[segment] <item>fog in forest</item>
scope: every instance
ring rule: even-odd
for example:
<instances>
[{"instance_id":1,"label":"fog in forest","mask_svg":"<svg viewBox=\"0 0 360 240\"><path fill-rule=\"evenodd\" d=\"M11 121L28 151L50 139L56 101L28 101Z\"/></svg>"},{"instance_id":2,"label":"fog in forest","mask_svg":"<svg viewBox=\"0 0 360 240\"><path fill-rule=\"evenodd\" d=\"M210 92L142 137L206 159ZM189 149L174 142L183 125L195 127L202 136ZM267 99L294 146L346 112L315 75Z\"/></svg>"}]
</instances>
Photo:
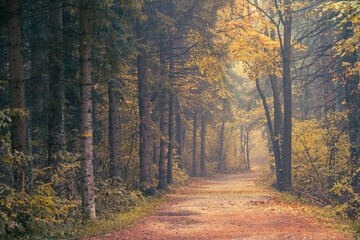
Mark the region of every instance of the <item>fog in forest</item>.
<instances>
[{"instance_id":1,"label":"fog in forest","mask_svg":"<svg viewBox=\"0 0 360 240\"><path fill-rule=\"evenodd\" d=\"M102 234L111 229L123 229L145 217L170 194L198 182L206 185L213 177L226 186L226 176L242 176L251 185L255 179L273 190L301 198L316 206L327 207L347 223L355 234L360 233L360 142L359 23L360 9L358 1L226 0L3 0L0 4L0 239L48 239L78 238ZM102 229L96 221L115 218L119 220L109 220ZM267 202L263 199L248 200L239 197L238 201Z\"/></svg>"}]
</instances>

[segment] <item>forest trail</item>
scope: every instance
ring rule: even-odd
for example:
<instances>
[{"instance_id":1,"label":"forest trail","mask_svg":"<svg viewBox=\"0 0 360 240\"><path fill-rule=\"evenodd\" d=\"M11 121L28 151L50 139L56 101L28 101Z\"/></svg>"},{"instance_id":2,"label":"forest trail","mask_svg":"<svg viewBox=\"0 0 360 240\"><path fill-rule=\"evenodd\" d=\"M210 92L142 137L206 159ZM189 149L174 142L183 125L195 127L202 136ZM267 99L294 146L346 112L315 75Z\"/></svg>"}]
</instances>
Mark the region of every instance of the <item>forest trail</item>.
<instances>
[{"instance_id":1,"label":"forest trail","mask_svg":"<svg viewBox=\"0 0 360 240\"><path fill-rule=\"evenodd\" d=\"M120 230L106 235L94 237L87 239L175 239L278 239L350 239L334 230L328 228L317 220L302 214L303 207L299 204L291 204L276 200L274 191L257 186L256 182L260 176L260 172L248 172L239 174L225 175L193 181L186 187L178 189L174 194L170 195L170 201L163 205L149 217L129 228Z\"/></svg>"}]
</instances>

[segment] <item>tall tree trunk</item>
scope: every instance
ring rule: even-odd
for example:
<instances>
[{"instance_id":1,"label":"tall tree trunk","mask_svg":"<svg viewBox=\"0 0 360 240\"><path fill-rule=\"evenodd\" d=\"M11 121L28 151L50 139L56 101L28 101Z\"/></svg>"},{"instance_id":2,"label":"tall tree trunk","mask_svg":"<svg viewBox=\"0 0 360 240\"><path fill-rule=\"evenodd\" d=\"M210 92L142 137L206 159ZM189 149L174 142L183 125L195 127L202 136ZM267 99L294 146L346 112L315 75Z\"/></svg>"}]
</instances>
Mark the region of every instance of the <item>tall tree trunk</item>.
<instances>
[{"instance_id":1,"label":"tall tree trunk","mask_svg":"<svg viewBox=\"0 0 360 240\"><path fill-rule=\"evenodd\" d=\"M162 137L160 143L160 151L159 172L159 182L158 189L165 190L167 189L167 151L168 141L167 143L168 135L168 103L168 95L167 93L164 89L161 94L161 98L160 119L160 128L162 133Z\"/></svg>"},{"instance_id":2,"label":"tall tree trunk","mask_svg":"<svg viewBox=\"0 0 360 240\"><path fill-rule=\"evenodd\" d=\"M174 72L175 68L174 55L174 47L175 45L174 36L172 32L170 33L169 50L169 78L171 85L171 87L169 97L169 126L168 132L169 136L168 153L167 176L167 180L168 184L172 184L173 182L173 172L174 140L174 79ZM169 15L170 17L175 19L175 9L176 11L175 5L173 0L172 0L168 3L170 3L169 8Z\"/></svg>"},{"instance_id":3,"label":"tall tree trunk","mask_svg":"<svg viewBox=\"0 0 360 240\"><path fill-rule=\"evenodd\" d=\"M31 155L33 153L38 154L40 150L38 146L35 146L31 143L36 139L41 138L47 128L48 123L45 108L46 99L48 95L47 87L47 83L44 76L45 76L47 72L45 68L48 51L44 49L43 45L45 45L46 37L44 36L47 29L45 21L38 20L47 18L48 12L45 6L45 3L39 3L39 6L33 6L31 20L31 68L30 91L30 103L26 103L30 108L30 116L28 129L30 129L29 147L32 151L28 150Z\"/></svg>"},{"instance_id":4,"label":"tall tree trunk","mask_svg":"<svg viewBox=\"0 0 360 240\"><path fill-rule=\"evenodd\" d=\"M275 135L272 125L270 111L269 111L267 103L266 98L261 88L259 83L259 79L256 79L256 86L262 101L265 112L267 123L273 149L275 159L276 179L276 184L278 189L280 189L282 185L282 174L281 170L282 168L281 166L280 151L279 141L278 136L280 135ZM274 123L275 121L275 116L274 118Z\"/></svg>"},{"instance_id":5,"label":"tall tree trunk","mask_svg":"<svg viewBox=\"0 0 360 240\"><path fill-rule=\"evenodd\" d=\"M248 170L252 169L250 167L250 156L249 141L249 134L250 130L246 130L246 160L247 168Z\"/></svg>"},{"instance_id":6,"label":"tall tree trunk","mask_svg":"<svg viewBox=\"0 0 360 240\"><path fill-rule=\"evenodd\" d=\"M25 98L24 77L23 58L21 50L22 45L21 30L21 19L20 0L6 0L6 12L9 17L7 22L8 40L9 77L10 89L10 104L12 109L22 110L22 114L18 112L12 116L12 149L21 153L26 153L26 138L27 134L26 129L26 120L25 113L26 109ZM18 191L25 191L27 164L25 158L20 158L15 174L16 187Z\"/></svg>"},{"instance_id":7,"label":"tall tree trunk","mask_svg":"<svg viewBox=\"0 0 360 240\"><path fill-rule=\"evenodd\" d=\"M109 136L110 158L110 173L111 177L121 177L121 147L120 143L121 137L120 114L119 109L119 96L115 89L111 80L108 84L109 104Z\"/></svg>"},{"instance_id":8,"label":"tall tree trunk","mask_svg":"<svg viewBox=\"0 0 360 240\"><path fill-rule=\"evenodd\" d=\"M282 58L283 62L283 85L284 107L284 131L282 147L283 175L283 188L287 189L291 188L291 159L292 147L291 143L292 139L292 91L291 87L292 83L291 74L291 39L292 17L292 11L291 0L285 0L284 3L285 8L284 13L285 18L284 21L284 39L283 54Z\"/></svg>"},{"instance_id":9,"label":"tall tree trunk","mask_svg":"<svg viewBox=\"0 0 360 240\"><path fill-rule=\"evenodd\" d=\"M49 11L50 9L49 17L50 33L51 33L49 49L49 93L48 126L48 165L57 168L61 160L58 154L64 147L64 125L63 121L64 99L63 69L62 58L63 60L63 52L62 48L63 44L62 23L62 0L54 0L50 2Z\"/></svg>"},{"instance_id":10,"label":"tall tree trunk","mask_svg":"<svg viewBox=\"0 0 360 240\"><path fill-rule=\"evenodd\" d=\"M159 182L158 189L165 190L167 189L167 158L168 136L169 131L168 122L169 117L168 113L169 101L168 96L167 89L165 89L163 80L161 80L161 85L162 87L160 95L160 128L162 136L160 143L160 149L159 172ZM160 74L163 78L166 77L165 64L166 64L164 43L162 40L159 47L160 61L161 66L163 67Z\"/></svg>"},{"instance_id":11,"label":"tall tree trunk","mask_svg":"<svg viewBox=\"0 0 360 240\"><path fill-rule=\"evenodd\" d=\"M80 0L80 48L79 52L80 56L80 114L81 121L80 125L81 147L81 160L82 182L83 191L82 200L83 211L85 218L96 219L95 207L94 184L93 167L92 163L93 157L93 140L92 117L92 90L91 67L91 31L90 33L91 25L91 13L90 11L91 1L87 0Z\"/></svg>"},{"instance_id":12,"label":"tall tree trunk","mask_svg":"<svg viewBox=\"0 0 360 240\"><path fill-rule=\"evenodd\" d=\"M218 158L218 171L223 171L224 169L224 164L223 149L224 135L224 131L225 121L222 121L222 123L220 133L220 144Z\"/></svg>"},{"instance_id":13,"label":"tall tree trunk","mask_svg":"<svg viewBox=\"0 0 360 240\"><path fill-rule=\"evenodd\" d=\"M92 110L93 130L93 166L94 176L95 180L97 178L99 174L98 170L100 162L99 163L99 158L98 151L97 147L101 140L101 132L99 129L99 104L97 96L96 89L93 89L92 100Z\"/></svg>"},{"instance_id":14,"label":"tall tree trunk","mask_svg":"<svg viewBox=\"0 0 360 240\"><path fill-rule=\"evenodd\" d=\"M197 114L195 110L193 117L194 117L193 122L193 154L192 152L193 158L193 176L197 176L197 161L196 157L197 149Z\"/></svg>"},{"instance_id":15,"label":"tall tree trunk","mask_svg":"<svg viewBox=\"0 0 360 240\"><path fill-rule=\"evenodd\" d=\"M179 104L180 103L177 103L176 114L176 133L177 151L179 167L180 168L182 169L184 167L183 162L182 156L183 154L183 125L181 117L181 110Z\"/></svg>"},{"instance_id":16,"label":"tall tree trunk","mask_svg":"<svg viewBox=\"0 0 360 240\"><path fill-rule=\"evenodd\" d=\"M147 75L148 66L147 65L147 56L145 52L137 57L138 79L138 93L139 105L140 127L140 148L139 152L140 154L140 182L143 188L142 190L147 194L153 194L154 192L152 173L151 148L151 125L150 106L149 83ZM137 36L145 45L145 28L144 24L137 21Z\"/></svg>"},{"instance_id":17,"label":"tall tree trunk","mask_svg":"<svg viewBox=\"0 0 360 240\"><path fill-rule=\"evenodd\" d=\"M201 152L200 159L201 175L204 176L206 175L206 156L205 147L206 125L206 121L204 112L201 116Z\"/></svg>"},{"instance_id":18,"label":"tall tree trunk","mask_svg":"<svg viewBox=\"0 0 360 240\"><path fill-rule=\"evenodd\" d=\"M169 137L168 152L167 172L167 182L168 184L172 184L173 182L173 159L174 139L174 96L171 92L169 96L169 118L168 133Z\"/></svg>"},{"instance_id":19,"label":"tall tree trunk","mask_svg":"<svg viewBox=\"0 0 360 240\"><path fill-rule=\"evenodd\" d=\"M246 156L245 147L246 147L245 142L244 130L244 126L243 124L240 128L240 168L242 168L246 169L246 158L245 154Z\"/></svg>"},{"instance_id":20,"label":"tall tree trunk","mask_svg":"<svg viewBox=\"0 0 360 240\"><path fill-rule=\"evenodd\" d=\"M155 127L154 128L153 150L153 156L152 154L153 159L153 163L157 164L159 163L160 155L160 108L160 102L157 100L153 102L154 108L153 112L153 116L152 116Z\"/></svg>"}]
</instances>

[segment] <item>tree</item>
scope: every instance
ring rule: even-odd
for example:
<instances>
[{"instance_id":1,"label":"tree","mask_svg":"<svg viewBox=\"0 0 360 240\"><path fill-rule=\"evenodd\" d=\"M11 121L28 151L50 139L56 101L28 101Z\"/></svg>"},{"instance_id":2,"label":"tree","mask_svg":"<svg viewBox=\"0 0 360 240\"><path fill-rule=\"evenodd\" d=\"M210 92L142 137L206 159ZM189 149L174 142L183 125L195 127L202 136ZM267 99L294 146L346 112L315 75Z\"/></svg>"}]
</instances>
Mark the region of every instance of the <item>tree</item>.
<instances>
[{"instance_id":1,"label":"tree","mask_svg":"<svg viewBox=\"0 0 360 240\"><path fill-rule=\"evenodd\" d=\"M80 57L80 115L81 121L80 125L81 147L81 160L82 182L83 191L82 200L83 210L85 218L96 219L95 207L94 186L93 166L92 164L93 156L93 134L92 125L92 91L91 68L91 33L90 29L91 25L91 1L87 0L80 0L80 47L79 51Z\"/></svg>"},{"instance_id":2,"label":"tree","mask_svg":"<svg viewBox=\"0 0 360 240\"><path fill-rule=\"evenodd\" d=\"M225 121L222 121L220 132L219 143L218 161L218 171L222 171L224 168L224 163L225 165L224 158L223 148L224 144L224 137Z\"/></svg>"},{"instance_id":3,"label":"tree","mask_svg":"<svg viewBox=\"0 0 360 240\"><path fill-rule=\"evenodd\" d=\"M206 133L206 122L205 113L202 113L201 116L201 146L200 157L200 161L201 175L204 176L206 175L206 153L205 149Z\"/></svg>"},{"instance_id":4,"label":"tree","mask_svg":"<svg viewBox=\"0 0 360 240\"><path fill-rule=\"evenodd\" d=\"M12 129L11 133L12 141L12 148L15 153L26 154L26 116L25 95L24 76L23 55L21 51L22 43L21 24L21 6L19 0L6 0L6 12L8 16L7 24L8 44L9 72L10 94L10 103L13 113L12 118ZM17 190L22 192L25 191L26 183L26 178L27 164L25 158L20 155L20 158L15 170L15 178Z\"/></svg>"},{"instance_id":5,"label":"tree","mask_svg":"<svg viewBox=\"0 0 360 240\"><path fill-rule=\"evenodd\" d=\"M193 176L197 176L197 114L196 110L193 114L193 139L192 160L192 170L193 168L192 174Z\"/></svg>"},{"instance_id":6,"label":"tree","mask_svg":"<svg viewBox=\"0 0 360 240\"><path fill-rule=\"evenodd\" d=\"M168 134L169 138L168 151L167 173L167 182L168 184L172 184L173 182L173 159L174 139L174 96L171 92L169 95L169 107Z\"/></svg>"},{"instance_id":7,"label":"tree","mask_svg":"<svg viewBox=\"0 0 360 240\"><path fill-rule=\"evenodd\" d=\"M51 37L50 36L49 51L49 92L48 127L48 164L54 168L58 167L60 160L59 152L64 148L64 119L63 115L64 107L64 97L63 68L63 44L62 21L63 23L62 14L62 0L56 0L54 1L50 1L49 12L49 21Z\"/></svg>"},{"instance_id":8,"label":"tree","mask_svg":"<svg viewBox=\"0 0 360 240\"><path fill-rule=\"evenodd\" d=\"M115 88L115 87L111 80L108 84L109 104L109 135L110 157L110 171L111 177L121 177L121 144L120 140L121 138L120 119L119 104L120 102L119 95Z\"/></svg>"},{"instance_id":9,"label":"tree","mask_svg":"<svg viewBox=\"0 0 360 240\"><path fill-rule=\"evenodd\" d=\"M140 148L139 152L140 158L140 182L144 187L143 192L150 194L154 192L151 165L152 167L151 154L151 127L150 106L149 83L147 73L148 69L147 62L147 54L145 50L137 56L138 83L139 114L140 118ZM144 45L146 42L146 27L144 22L140 22L140 20L137 20L137 27L136 25L137 36Z\"/></svg>"},{"instance_id":10,"label":"tree","mask_svg":"<svg viewBox=\"0 0 360 240\"><path fill-rule=\"evenodd\" d=\"M292 90L291 86L292 82L291 77L291 41L292 19L292 11L291 0L285 0L284 3L285 10L284 11L284 37L282 53L283 69L283 85L284 107L284 131L282 147L282 157L283 165L282 163L283 173L283 184L282 189L287 189L291 188L291 150L292 128Z\"/></svg>"}]
</instances>

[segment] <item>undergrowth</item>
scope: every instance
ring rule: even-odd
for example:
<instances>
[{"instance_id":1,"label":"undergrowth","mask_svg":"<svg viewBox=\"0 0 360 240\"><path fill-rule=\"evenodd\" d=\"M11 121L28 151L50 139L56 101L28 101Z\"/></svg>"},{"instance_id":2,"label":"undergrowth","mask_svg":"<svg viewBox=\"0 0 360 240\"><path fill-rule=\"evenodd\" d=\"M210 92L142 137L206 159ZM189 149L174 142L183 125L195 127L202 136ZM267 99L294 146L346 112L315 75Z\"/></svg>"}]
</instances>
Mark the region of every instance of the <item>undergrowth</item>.
<instances>
[{"instance_id":1,"label":"undergrowth","mask_svg":"<svg viewBox=\"0 0 360 240\"><path fill-rule=\"evenodd\" d=\"M314 202L310 199L305 198L307 197L300 196L295 192L291 191L283 192L276 191L273 184L271 184L275 182L274 175L271 171L269 171L262 169L263 174L262 175L263 177L257 183L257 185L273 191L275 196L277 200L292 205L292 207L300 209L300 212L306 216L317 219L321 223L325 225L326 227L338 230L339 231L347 236L352 239L360 239L359 231L359 222L351 220L347 216L343 214L341 206L321 205L320 206L318 202Z\"/></svg>"}]
</instances>

